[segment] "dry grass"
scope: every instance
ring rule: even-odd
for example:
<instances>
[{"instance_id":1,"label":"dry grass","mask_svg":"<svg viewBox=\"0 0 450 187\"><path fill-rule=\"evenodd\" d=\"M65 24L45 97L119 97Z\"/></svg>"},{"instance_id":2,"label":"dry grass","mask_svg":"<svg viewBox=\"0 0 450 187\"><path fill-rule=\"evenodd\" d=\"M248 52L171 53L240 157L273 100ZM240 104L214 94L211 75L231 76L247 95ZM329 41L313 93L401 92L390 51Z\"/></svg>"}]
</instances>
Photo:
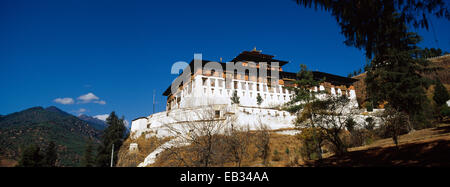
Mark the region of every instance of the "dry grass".
<instances>
[{"instance_id":1,"label":"dry grass","mask_svg":"<svg viewBox=\"0 0 450 187\"><path fill-rule=\"evenodd\" d=\"M412 132L408 134L402 135L399 138L399 145L414 143L420 143L434 141L442 139L443 140L450 140L450 124L442 124L437 127L419 130ZM386 138L388 139L382 139L374 141L372 144L365 146L350 148L349 151L365 150L368 149L376 147L386 148L387 147L391 147L395 146L392 139L390 138Z\"/></svg>"},{"instance_id":2,"label":"dry grass","mask_svg":"<svg viewBox=\"0 0 450 187\"><path fill-rule=\"evenodd\" d=\"M170 139L158 139L157 137L153 136L147 139L145 137L145 133L138 138L139 139L133 140L130 138L124 141L124 142L119 151L118 155L119 159L117 165L117 166L122 167L136 167L139 163L143 162L146 157L157 148L161 145L169 140ZM138 151L136 152L129 152L129 145L132 143L137 143L138 145Z\"/></svg>"},{"instance_id":3,"label":"dry grass","mask_svg":"<svg viewBox=\"0 0 450 187\"><path fill-rule=\"evenodd\" d=\"M274 133L270 133L270 155L268 159L268 163L266 166L278 167L291 166L294 162L299 160L298 148L300 147L300 143L298 139L294 136L288 135L283 135ZM185 166L187 165L178 159L181 157L188 157L192 154L187 151L191 147L187 146L185 147L181 147L171 151L165 151L160 154L157 159L155 163L150 166L153 167L166 167L181 166ZM263 161L258 155L258 150L256 146L257 139L256 132L252 132L251 134L249 146L247 150L247 155L242 159L241 167L263 167ZM237 166L235 162L229 161L219 166L228 167L233 167ZM276 149L281 160L273 161L274 153ZM289 149L289 156L286 152L286 149ZM177 152L177 155L172 153ZM190 163L186 163L189 165Z\"/></svg>"},{"instance_id":4,"label":"dry grass","mask_svg":"<svg viewBox=\"0 0 450 187\"><path fill-rule=\"evenodd\" d=\"M13 167L17 165L19 163L15 160L14 160L6 158L0 157L0 167Z\"/></svg>"},{"instance_id":5,"label":"dry grass","mask_svg":"<svg viewBox=\"0 0 450 187\"><path fill-rule=\"evenodd\" d=\"M423 129L400 136L399 141L399 149L397 150L391 138L377 140L373 143L367 146L351 148L347 154L342 157L337 157L333 155L324 156L324 159L320 161L308 161L301 165L302 166L352 167L371 166L408 166L435 167L450 166L450 124L443 124L435 128Z\"/></svg>"}]
</instances>

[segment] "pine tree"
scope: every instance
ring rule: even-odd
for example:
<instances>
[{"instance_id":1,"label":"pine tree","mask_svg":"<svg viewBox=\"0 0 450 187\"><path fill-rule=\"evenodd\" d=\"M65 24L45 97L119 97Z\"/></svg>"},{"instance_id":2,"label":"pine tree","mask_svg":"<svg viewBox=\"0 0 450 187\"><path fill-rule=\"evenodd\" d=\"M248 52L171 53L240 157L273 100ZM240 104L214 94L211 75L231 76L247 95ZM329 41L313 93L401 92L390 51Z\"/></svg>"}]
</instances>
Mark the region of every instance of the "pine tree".
<instances>
[{"instance_id":1,"label":"pine tree","mask_svg":"<svg viewBox=\"0 0 450 187\"><path fill-rule=\"evenodd\" d=\"M348 0L344 1L340 0L296 0L297 4L310 9L313 5L316 9L319 7L328 12L335 18L341 29L341 33L346 37L344 43L349 46L353 46L359 49L364 49L368 58L381 54L385 54L385 50L397 48L403 44L402 35L407 33L391 32L393 20L399 26L407 25L413 28L429 28L429 16L435 16L439 18L445 18L450 20L450 12L448 8L448 2L440 0L414 0L410 1L400 0ZM391 19L396 16L396 20Z\"/></svg>"},{"instance_id":2,"label":"pine tree","mask_svg":"<svg viewBox=\"0 0 450 187\"><path fill-rule=\"evenodd\" d=\"M94 167L95 165L94 159L93 156L93 143L91 139L89 139L86 146L82 161L82 166L85 167Z\"/></svg>"},{"instance_id":3,"label":"pine tree","mask_svg":"<svg viewBox=\"0 0 450 187\"><path fill-rule=\"evenodd\" d=\"M449 94L444 86L440 80L438 80L436 84L436 86L434 92L433 100L436 102L437 106L441 106L447 102L450 98Z\"/></svg>"},{"instance_id":4,"label":"pine tree","mask_svg":"<svg viewBox=\"0 0 450 187\"><path fill-rule=\"evenodd\" d=\"M43 167L44 165L43 160L44 156L41 154L39 145L34 144L32 144L28 146L22 151L21 156L19 162L17 166L20 167Z\"/></svg>"},{"instance_id":5,"label":"pine tree","mask_svg":"<svg viewBox=\"0 0 450 187\"><path fill-rule=\"evenodd\" d=\"M445 118L450 116L450 109L446 102L450 99L449 92L448 94L447 90L441 82L440 80L437 80L436 85L434 90L434 94L433 99L434 100L436 104L434 108L435 112L435 119L436 117L438 121L443 121L444 119Z\"/></svg>"},{"instance_id":6,"label":"pine tree","mask_svg":"<svg viewBox=\"0 0 450 187\"><path fill-rule=\"evenodd\" d=\"M126 129L124 123L124 117L119 119L115 112L113 111L106 120L108 127L104 131L102 138L102 142L99 148L98 153L96 164L99 167L110 167L112 146L114 145L113 164L114 166L117 161L117 153L123 142L125 137Z\"/></svg>"},{"instance_id":7,"label":"pine tree","mask_svg":"<svg viewBox=\"0 0 450 187\"><path fill-rule=\"evenodd\" d=\"M393 49L388 54L380 56L376 56L372 63L371 68L367 74L366 80L368 97L375 105L387 101L389 106L396 108L401 112L405 112L409 117L410 130L417 128L424 128L430 125L429 119L431 118L431 114L425 109L429 108L429 101L425 95L426 81L419 73L425 71L428 60L415 58L412 56L413 50L405 50L401 51Z\"/></svg>"},{"instance_id":8,"label":"pine tree","mask_svg":"<svg viewBox=\"0 0 450 187\"><path fill-rule=\"evenodd\" d=\"M54 141L51 141L47 147L46 151L45 149L44 163L45 161L44 166L47 167L55 167L56 165L57 156L56 145Z\"/></svg>"},{"instance_id":9,"label":"pine tree","mask_svg":"<svg viewBox=\"0 0 450 187\"><path fill-rule=\"evenodd\" d=\"M258 92L257 96L256 100L257 98L257 103L259 107L262 103L263 101L263 100L260 94Z\"/></svg>"},{"instance_id":10,"label":"pine tree","mask_svg":"<svg viewBox=\"0 0 450 187\"><path fill-rule=\"evenodd\" d=\"M239 104L240 102L240 98L238 96L237 91L236 89L233 93L232 97L229 99L231 99L231 103L234 104Z\"/></svg>"}]
</instances>

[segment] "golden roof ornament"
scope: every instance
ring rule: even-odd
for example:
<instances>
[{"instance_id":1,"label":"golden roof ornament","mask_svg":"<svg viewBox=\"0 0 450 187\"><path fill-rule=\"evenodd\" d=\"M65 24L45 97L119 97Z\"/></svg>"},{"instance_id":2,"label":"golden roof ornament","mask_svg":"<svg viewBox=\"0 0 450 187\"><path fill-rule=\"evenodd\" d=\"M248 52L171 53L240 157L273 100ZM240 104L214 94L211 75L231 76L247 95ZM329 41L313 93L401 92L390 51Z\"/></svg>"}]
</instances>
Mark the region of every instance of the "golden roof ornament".
<instances>
[{"instance_id":1,"label":"golden roof ornament","mask_svg":"<svg viewBox=\"0 0 450 187\"><path fill-rule=\"evenodd\" d=\"M256 47L256 45L252 50L252 52L256 52L261 53L263 51L261 50L257 50Z\"/></svg>"}]
</instances>

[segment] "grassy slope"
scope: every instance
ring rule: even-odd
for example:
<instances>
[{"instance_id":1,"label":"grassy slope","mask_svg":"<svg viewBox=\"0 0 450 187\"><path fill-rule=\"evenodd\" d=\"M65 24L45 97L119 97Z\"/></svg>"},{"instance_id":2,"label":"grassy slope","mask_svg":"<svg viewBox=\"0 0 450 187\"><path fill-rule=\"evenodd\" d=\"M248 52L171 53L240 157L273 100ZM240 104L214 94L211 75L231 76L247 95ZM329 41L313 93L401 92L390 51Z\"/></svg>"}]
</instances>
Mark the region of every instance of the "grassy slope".
<instances>
[{"instance_id":1,"label":"grassy slope","mask_svg":"<svg viewBox=\"0 0 450 187\"><path fill-rule=\"evenodd\" d=\"M436 166L450 166L450 124L445 124L438 127L420 130L401 136L399 140L399 150L397 151L393 143L392 139L384 139L378 140L367 146L358 147L350 149L348 154L341 158L332 155L320 161L313 161L304 163L303 166L336 166L343 167L378 166L423 166L427 167Z\"/></svg>"}]
</instances>

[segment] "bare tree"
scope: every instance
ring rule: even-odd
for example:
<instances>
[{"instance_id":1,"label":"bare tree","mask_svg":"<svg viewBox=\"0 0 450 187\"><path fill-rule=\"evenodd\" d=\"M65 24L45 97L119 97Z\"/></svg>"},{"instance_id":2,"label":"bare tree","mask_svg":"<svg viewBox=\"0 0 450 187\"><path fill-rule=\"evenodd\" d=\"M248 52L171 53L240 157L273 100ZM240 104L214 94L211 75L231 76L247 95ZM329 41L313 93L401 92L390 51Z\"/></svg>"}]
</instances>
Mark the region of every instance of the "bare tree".
<instances>
[{"instance_id":1,"label":"bare tree","mask_svg":"<svg viewBox=\"0 0 450 187\"><path fill-rule=\"evenodd\" d=\"M175 119L176 122L165 126L174 138L172 141L173 146L169 146L167 149L171 154L176 155L176 159L180 161L187 166L201 166L206 167L214 165L221 165L225 162L227 157L225 152L224 145L226 141L224 135L226 127L230 127L235 118L228 115L221 115L221 113L226 113L220 109L211 107L207 108L204 107L200 109L194 109L191 111L187 111L186 115L181 115ZM181 146L185 149L180 149Z\"/></svg>"},{"instance_id":2,"label":"bare tree","mask_svg":"<svg viewBox=\"0 0 450 187\"><path fill-rule=\"evenodd\" d=\"M401 112L395 108L389 107L385 109L385 110L381 117L382 118L384 122L382 125L382 129L385 135L390 137L394 140L393 141L396 146L397 150L399 149L398 144L398 137L402 134L407 133L410 126L409 121L409 117L405 112Z\"/></svg>"},{"instance_id":3,"label":"bare tree","mask_svg":"<svg viewBox=\"0 0 450 187\"><path fill-rule=\"evenodd\" d=\"M329 141L334 147L334 151L338 156L342 155L346 152L347 144L342 140L341 135L343 131L346 127L347 121L354 113L352 109L349 104L349 99L345 96L341 96L327 95L322 99L313 101L309 105L304 108L310 112L304 114L298 118L298 122L299 126L316 128L316 127L321 129L325 133L322 133L325 139ZM300 123L303 121L309 121L305 123Z\"/></svg>"},{"instance_id":4,"label":"bare tree","mask_svg":"<svg viewBox=\"0 0 450 187\"><path fill-rule=\"evenodd\" d=\"M232 123L231 127L227 128L225 134L226 147L226 151L230 154L230 160L234 161L236 164L236 166L240 167L243 159L248 156L248 147L250 143L250 141L251 135L249 126L243 127L238 127Z\"/></svg>"},{"instance_id":5,"label":"bare tree","mask_svg":"<svg viewBox=\"0 0 450 187\"><path fill-rule=\"evenodd\" d=\"M258 150L258 155L262 160L263 158L263 165L267 165L268 158L270 153L270 144L269 146L270 140L270 136L269 127L261 122L259 122L259 125L255 137L257 141L256 142L256 146Z\"/></svg>"}]
</instances>

